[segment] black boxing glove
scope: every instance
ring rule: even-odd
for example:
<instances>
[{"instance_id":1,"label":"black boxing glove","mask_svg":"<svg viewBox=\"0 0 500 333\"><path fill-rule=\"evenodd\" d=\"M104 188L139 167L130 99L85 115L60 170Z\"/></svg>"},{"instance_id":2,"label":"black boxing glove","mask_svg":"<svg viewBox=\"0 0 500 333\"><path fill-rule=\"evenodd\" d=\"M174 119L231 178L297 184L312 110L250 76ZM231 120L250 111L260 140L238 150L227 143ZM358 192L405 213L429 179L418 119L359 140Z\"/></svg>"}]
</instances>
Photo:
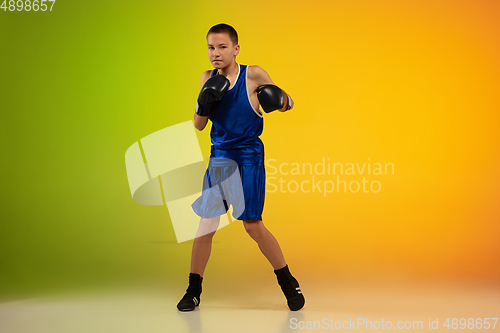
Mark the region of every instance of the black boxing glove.
<instances>
[{"instance_id":1,"label":"black boxing glove","mask_svg":"<svg viewBox=\"0 0 500 333\"><path fill-rule=\"evenodd\" d=\"M285 91L275 85L261 85L256 90L258 99L260 104L265 112L268 113L273 111L278 110L283 112L289 110L291 106L291 102L290 97Z\"/></svg>"},{"instance_id":2,"label":"black boxing glove","mask_svg":"<svg viewBox=\"0 0 500 333\"><path fill-rule=\"evenodd\" d=\"M204 85L199 94L197 102L196 114L200 116L206 116L211 117L213 110L215 102L220 100L224 94L228 91L230 85L230 81L226 77L222 75L215 75L207 80Z\"/></svg>"}]
</instances>

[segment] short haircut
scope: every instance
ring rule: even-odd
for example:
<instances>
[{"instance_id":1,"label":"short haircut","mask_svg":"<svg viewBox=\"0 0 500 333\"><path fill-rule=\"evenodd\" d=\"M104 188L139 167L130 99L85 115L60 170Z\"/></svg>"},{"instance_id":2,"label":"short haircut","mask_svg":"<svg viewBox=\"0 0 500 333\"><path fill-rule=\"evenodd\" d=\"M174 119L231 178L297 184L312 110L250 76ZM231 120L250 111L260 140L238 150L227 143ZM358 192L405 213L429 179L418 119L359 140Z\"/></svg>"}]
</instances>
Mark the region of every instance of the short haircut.
<instances>
[{"instance_id":1,"label":"short haircut","mask_svg":"<svg viewBox=\"0 0 500 333\"><path fill-rule=\"evenodd\" d=\"M222 23L212 26L208 32L206 38L208 38L209 33L227 33L234 46L238 45L238 36L236 31L232 26Z\"/></svg>"}]
</instances>

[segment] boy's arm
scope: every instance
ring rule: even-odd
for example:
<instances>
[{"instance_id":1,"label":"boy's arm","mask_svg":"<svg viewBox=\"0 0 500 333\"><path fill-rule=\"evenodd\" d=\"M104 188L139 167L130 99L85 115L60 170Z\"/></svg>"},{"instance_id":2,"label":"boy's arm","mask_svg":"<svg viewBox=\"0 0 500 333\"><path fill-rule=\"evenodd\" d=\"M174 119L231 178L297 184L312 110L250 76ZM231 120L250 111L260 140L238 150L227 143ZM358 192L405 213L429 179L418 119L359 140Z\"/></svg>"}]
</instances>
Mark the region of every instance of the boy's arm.
<instances>
[{"instance_id":1,"label":"boy's arm","mask_svg":"<svg viewBox=\"0 0 500 333\"><path fill-rule=\"evenodd\" d=\"M275 85L268 73L262 68L261 67L256 65L253 65L248 67L248 79L252 81L254 84L255 88L259 88L257 87L268 84ZM290 96L290 109L292 109L294 105L294 101Z\"/></svg>"},{"instance_id":2,"label":"boy's arm","mask_svg":"<svg viewBox=\"0 0 500 333\"><path fill-rule=\"evenodd\" d=\"M198 116L195 111L194 116L194 122L195 128L201 131L205 128L208 121L208 117ZM210 78L211 70L204 71L201 77L200 90L201 90L208 79Z\"/></svg>"}]
</instances>

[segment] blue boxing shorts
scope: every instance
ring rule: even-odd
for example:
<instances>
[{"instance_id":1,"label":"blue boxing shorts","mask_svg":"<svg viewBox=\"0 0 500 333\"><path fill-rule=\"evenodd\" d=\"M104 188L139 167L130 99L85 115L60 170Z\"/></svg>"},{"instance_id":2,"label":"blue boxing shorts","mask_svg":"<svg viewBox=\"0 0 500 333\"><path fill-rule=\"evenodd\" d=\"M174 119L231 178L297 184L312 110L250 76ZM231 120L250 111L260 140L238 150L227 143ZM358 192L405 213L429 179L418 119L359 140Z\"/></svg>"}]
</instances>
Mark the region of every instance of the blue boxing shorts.
<instances>
[{"instance_id":1,"label":"blue boxing shorts","mask_svg":"<svg viewBox=\"0 0 500 333\"><path fill-rule=\"evenodd\" d=\"M225 158L211 158L203 179L203 186L202 195L196 199L192 206L195 213L199 216L205 218L211 218L225 214L228 210L231 204L233 208L232 216L238 220L261 220L264 205L265 195L265 186L266 178L264 165L238 165L234 160Z\"/></svg>"}]
</instances>

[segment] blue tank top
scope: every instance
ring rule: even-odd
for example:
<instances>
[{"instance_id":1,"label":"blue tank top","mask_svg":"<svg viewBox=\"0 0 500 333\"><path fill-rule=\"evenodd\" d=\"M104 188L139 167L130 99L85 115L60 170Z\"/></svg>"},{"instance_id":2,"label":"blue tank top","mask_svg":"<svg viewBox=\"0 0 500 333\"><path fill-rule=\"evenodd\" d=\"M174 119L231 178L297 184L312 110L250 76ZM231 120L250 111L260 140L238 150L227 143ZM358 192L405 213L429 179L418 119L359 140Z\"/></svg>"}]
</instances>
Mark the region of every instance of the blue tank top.
<instances>
[{"instance_id":1,"label":"blue tank top","mask_svg":"<svg viewBox=\"0 0 500 333\"><path fill-rule=\"evenodd\" d=\"M211 138L211 157L216 158L228 158L233 160L239 165L264 165L264 147L263 143L259 137L262 133L263 129L263 124L262 111L254 109L250 102L250 96L247 87L247 65L242 65L238 64L239 71L235 82L221 99L215 105L212 117ZM218 75L218 71L214 69L210 76Z\"/></svg>"}]
</instances>

